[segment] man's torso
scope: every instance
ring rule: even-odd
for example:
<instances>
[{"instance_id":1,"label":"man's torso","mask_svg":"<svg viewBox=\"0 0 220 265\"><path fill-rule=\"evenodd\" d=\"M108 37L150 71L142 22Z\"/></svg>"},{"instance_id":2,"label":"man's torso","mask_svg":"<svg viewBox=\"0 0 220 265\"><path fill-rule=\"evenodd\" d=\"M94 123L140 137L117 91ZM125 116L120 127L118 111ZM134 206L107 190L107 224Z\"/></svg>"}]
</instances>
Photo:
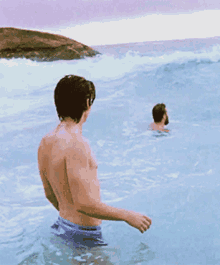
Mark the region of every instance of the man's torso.
<instances>
[{"instance_id":1,"label":"man's torso","mask_svg":"<svg viewBox=\"0 0 220 265\"><path fill-rule=\"evenodd\" d=\"M76 224L87 226L96 226L101 224L101 220L87 216L83 214L78 212L74 204L72 193L74 193L74 187L70 188L67 174L66 161L66 153L70 146L75 146L75 153L77 156L77 150L78 142L86 142L86 139L81 135L79 133L71 134L64 128L58 126L55 130L45 136L41 142L41 145L43 145L43 152L39 155L43 156L47 178L51 186L59 204L59 211L61 217L70 221ZM100 186L97 177L97 163L94 156L91 151L91 150L88 144L88 152L87 152L89 163L89 168L90 174L95 174L97 181L97 189L90 192L95 200L100 200Z\"/></svg>"}]
</instances>

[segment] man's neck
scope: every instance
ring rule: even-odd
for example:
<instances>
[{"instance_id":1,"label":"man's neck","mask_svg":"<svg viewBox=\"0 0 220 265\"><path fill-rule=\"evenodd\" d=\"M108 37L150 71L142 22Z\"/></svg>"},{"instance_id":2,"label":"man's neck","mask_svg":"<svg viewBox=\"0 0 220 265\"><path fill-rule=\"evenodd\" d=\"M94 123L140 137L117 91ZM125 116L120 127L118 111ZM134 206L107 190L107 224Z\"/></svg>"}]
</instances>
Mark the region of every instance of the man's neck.
<instances>
[{"instance_id":1,"label":"man's neck","mask_svg":"<svg viewBox=\"0 0 220 265\"><path fill-rule=\"evenodd\" d=\"M83 126L82 118L79 123L77 123L70 118L66 118L65 120L61 121L60 125L58 126L63 127L70 132L75 134L79 134L82 135L82 124Z\"/></svg>"},{"instance_id":2,"label":"man's neck","mask_svg":"<svg viewBox=\"0 0 220 265\"><path fill-rule=\"evenodd\" d=\"M89 107L88 111L85 111L82 116L79 122L77 123L72 119L70 117L66 117L63 121L62 120L59 126L64 126L68 131L69 129L70 133L78 133L82 135L82 127L85 122L87 119L90 109Z\"/></svg>"}]
</instances>

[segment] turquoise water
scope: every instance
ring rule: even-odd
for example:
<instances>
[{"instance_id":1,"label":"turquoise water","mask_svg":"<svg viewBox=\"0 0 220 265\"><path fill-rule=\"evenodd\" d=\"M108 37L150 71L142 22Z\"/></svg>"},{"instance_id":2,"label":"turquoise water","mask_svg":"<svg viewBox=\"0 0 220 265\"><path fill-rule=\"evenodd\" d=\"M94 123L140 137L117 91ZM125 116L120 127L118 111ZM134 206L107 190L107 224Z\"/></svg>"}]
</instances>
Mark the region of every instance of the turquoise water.
<instances>
[{"instance_id":1,"label":"turquoise water","mask_svg":"<svg viewBox=\"0 0 220 265\"><path fill-rule=\"evenodd\" d=\"M219 154L220 110L220 76L220 47L217 42L206 39L201 46L193 46L191 42L162 42L164 49L158 48L151 52L148 44L143 44L97 47L103 54L97 57L76 61L63 61L44 63L38 63L23 59L9 60L0 60L0 142L1 146L0 153L0 219L1 223L0 244L0 265L35 264L129 264L172 265L220 264L220 206ZM110 205L142 212L152 219L152 227L144 234L122 222L102 221L103 235L109 246L105 248L79 253L58 242L54 245L50 231L50 227L57 218L58 213L46 200L37 167L37 148L42 137L59 123L53 103L53 91L58 80L66 74L78 74L92 80L96 86L97 94L90 116L84 126L84 134L89 140L99 164L98 174L100 179L102 200ZM166 104L170 120L169 133L157 133L148 131L148 124L152 122L151 111L154 105L162 102Z\"/></svg>"}]
</instances>

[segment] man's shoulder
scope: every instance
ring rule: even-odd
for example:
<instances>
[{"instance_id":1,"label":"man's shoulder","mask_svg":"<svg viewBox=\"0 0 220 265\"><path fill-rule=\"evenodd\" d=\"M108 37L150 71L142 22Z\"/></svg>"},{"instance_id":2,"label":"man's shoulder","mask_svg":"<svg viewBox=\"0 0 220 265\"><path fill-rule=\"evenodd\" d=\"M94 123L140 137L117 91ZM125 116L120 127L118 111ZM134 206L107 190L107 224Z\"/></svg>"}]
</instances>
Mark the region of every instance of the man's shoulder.
<instances>
[{"instance_id":1,"label":"man's shoulder","mask_svg":"<svg viewBox=\"0 0 220 265\"><path fill-rule=\"evenodd\" d=\"M69 140L67 148L67 152L70 151L68 152L73 152L73 151L78 153L82 153L86 154L86 153L90 152L90 147L88 139L87 139L84 137L80 135L76 135L76 136Z\"/></svg>"},{"instance_id":2,"label":"man's shoulder","mask_svg":"<svg viewBox=\"0 0 220 265\"><path fill-rule=\"evenodd\" d=\"M151 130L155 130L155 123L151 122L153 123L150 123L148 128Z\"/></svg>"},{"instance_id":3,"label":"man's shoulder","mask_svg":"<svg viewBox=\"0 0 220 265\"><path fill-rule=\"evenodd\" d=\"M75 164L82 165L85 167L87 167L88 163L91 158L91 150L89 145L87 141L82 137L77 136L77 140L73 141L72 142L68 144L68 146L65 150L65 155L64 155L67 162L67 165L74 165L72 164L73 162L75 167L77 165Z\"/></svg>"},{"instance_id":4,"label":"man's shoulder","mask_svg":"<svg viewBox=\"0 0 220 265\"><path fill-rule=\"evenodd\" d=\"M45 147L45 143L46 139L45 141L46 137L47 136L43 136L40 142L38 149L39 150Z\"/></svg>"},{"instance_id":5,"label":"man's shoulder","mask_svg":"<svg viewBox=\"0 0 220 265\"><path fill-rule=\"evenodd\" d=\"M70 135L70 134L66 132L59 133L59 135L54 131L52 131L43 136L39 146L39 149L48 149L46 148L50 146L53 148L58 149L66 154L66 155L75 153L76 154L80 154L85 155L91 152L90 144L89 143L88 139L83 136L79 134Z\"/></svg>"},{"instance_id":6,"label":"man's shoulder","mask_svg":"<svg viewBox=\"0 0 220 265\"><path fill-rule=\"evenodd\" d=\"M40 140L39 148L44 148L47 144L52 135L52 132L50 132L48 133L42 137L41 142Z\"/></svg>"}]
</instances>

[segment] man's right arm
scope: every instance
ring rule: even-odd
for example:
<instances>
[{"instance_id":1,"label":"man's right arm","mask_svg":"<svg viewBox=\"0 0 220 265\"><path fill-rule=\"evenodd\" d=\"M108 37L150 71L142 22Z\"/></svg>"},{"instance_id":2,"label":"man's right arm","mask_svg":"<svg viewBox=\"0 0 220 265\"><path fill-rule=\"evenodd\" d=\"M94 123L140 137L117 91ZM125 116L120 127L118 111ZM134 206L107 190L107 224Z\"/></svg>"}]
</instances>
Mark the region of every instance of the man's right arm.
<instances>
[{"instance_id":1,"label":"man's right arm","mask_svg":"<svg viewBox=\"0 0 220 265\"><path fill-rule=\"evenodd\" d=\"M109 206L96 199L95 193L99 192L99 185L96 174L91 174L91 171L89 167L89 155L90 147L85 143L80 143L78 147L70 148L67 152L66 161L67 169L67 173L70 187L72 194L73 200L78 212L82 213L91 217L99 219L106 220L125 221L130 225L138 229L142 233L150 227L151 223L151 219L139 213L134 212Z\"/></svg>"},{"instance_id":2,"label":"man's right arm","mask_svg":"<svg viewBox=\"0 0 220 265\"><path fill-rule=\"evenodd\" d=\"M104 203L100 202L95 202L87 205L82 204L78 207L78 211L91 217L100 219L104 220L123 221L127 222L130 225L136 228L142 233L144 233L150 227L151 223L151 219L139 213L118 208L109 206Z\"/></svg>"}]
</instances>

